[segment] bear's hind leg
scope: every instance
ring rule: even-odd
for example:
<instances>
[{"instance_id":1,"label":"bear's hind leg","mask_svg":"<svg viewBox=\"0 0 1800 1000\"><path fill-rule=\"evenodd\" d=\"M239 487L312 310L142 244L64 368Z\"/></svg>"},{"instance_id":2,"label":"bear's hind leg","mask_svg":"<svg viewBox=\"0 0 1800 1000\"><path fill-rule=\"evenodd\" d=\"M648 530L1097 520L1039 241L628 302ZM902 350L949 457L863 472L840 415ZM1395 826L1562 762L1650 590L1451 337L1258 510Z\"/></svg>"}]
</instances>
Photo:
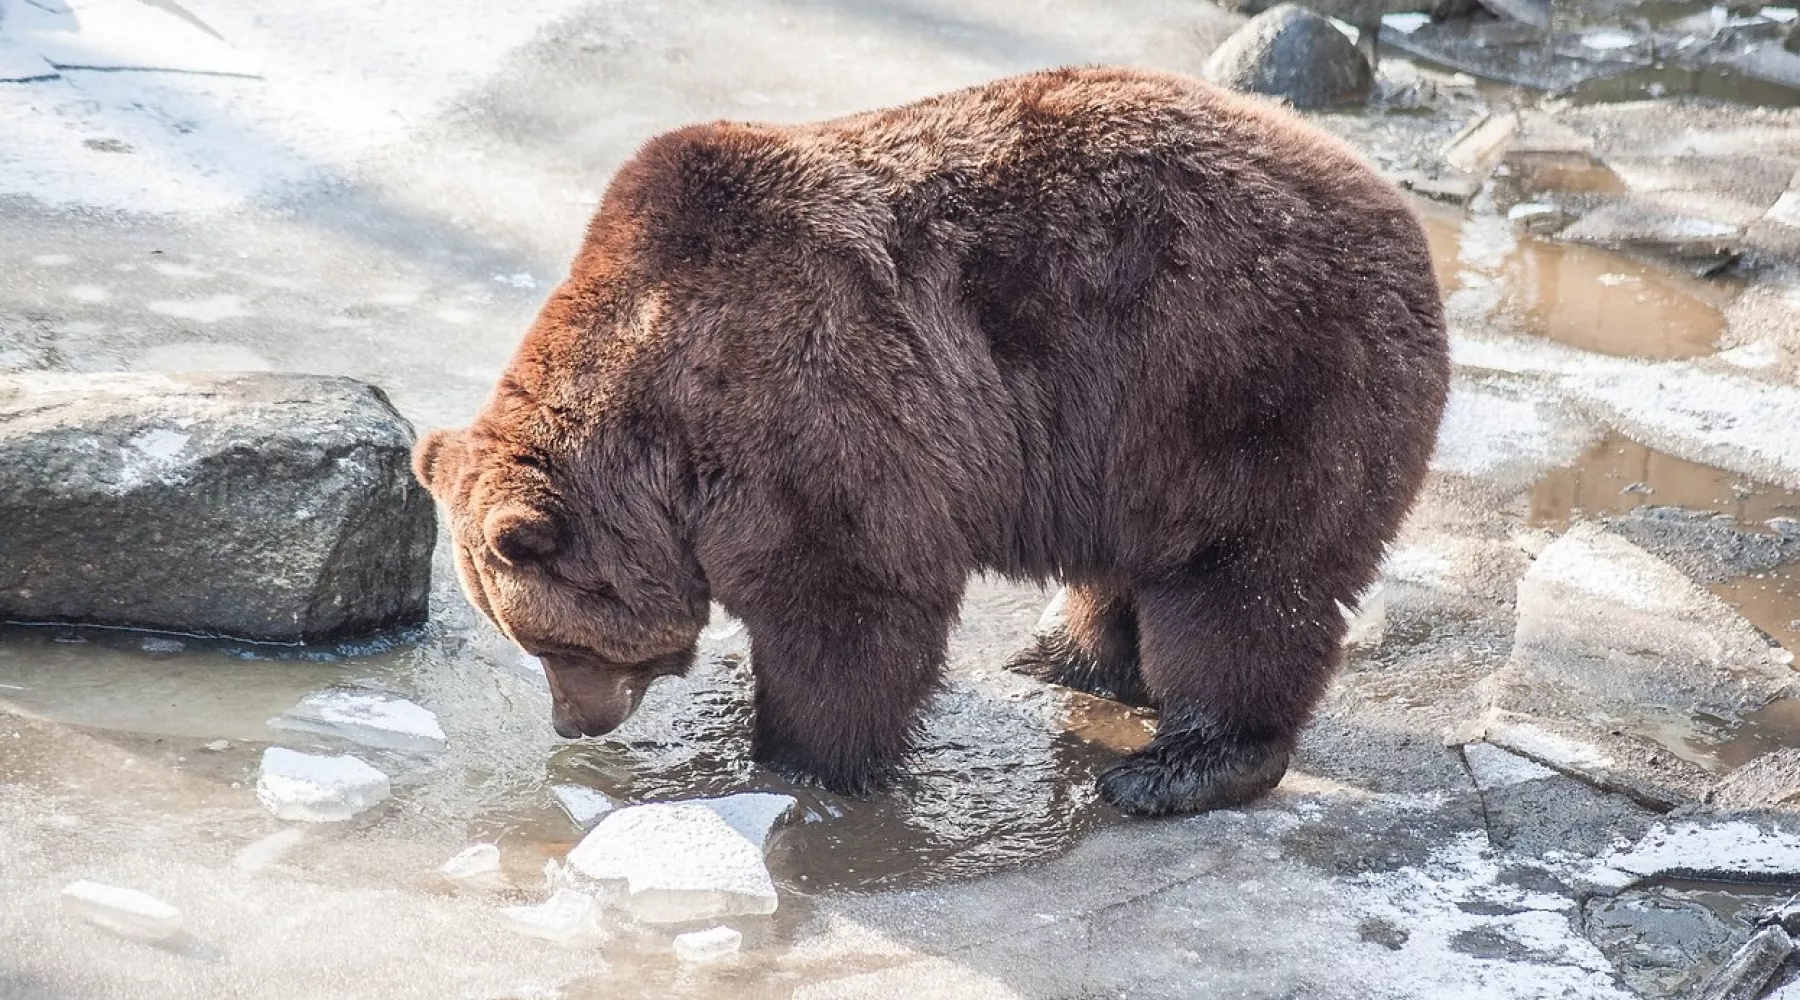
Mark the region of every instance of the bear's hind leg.
<instances>
[{"instance_id":1,"label":"bear's hind leg","mask_svg":"<svg viewBox=\"0 0 1800 1000\"><path fill-rule=\"evenodd\" d=\"M1114 585L1074 584L1067 586L1063 620L1038 634L1031 644L1008 661L1007 668L1052 684L1136 706L1148 706L1151 700L1140 670L1136 605L1128 588Z\"/></svg>"},{"instance_id":2,"label":"bear's hind leg","mask_svg":"<svg viewBox=\"0 0 1800 1000\"><path fill-rule=\"evenodd\" d=\"M753 757L757 762L842 795L863 795L877 790L913 745L921 712L940 683L950 627L955 618L958 594L946 600L909 600L893 595L865 601L837 599L824 606L792 609L794 613L777 620L748 620L755 677Z\"/></svg>"},{"instance_id":3,"label":"bear's hind leg","mask_svg":"<svg viewBox=\"0 0 1800 1000\"><path fill-rule=\"evenodd\" d=\"M1142 815L1187 813L1245 804L1274 788L1282 779L1299 733L1328 684L1336 664L1344 621L1331 596L1319 584L1302 582L1302 575L1245 561L1238 564L1216 564L1146 586L1137 593L1140 647L1146 684L1161 708L1157 733L1150 744L1100 775L1100 795L1121 811Z\"/></svg>"}]
</instances>

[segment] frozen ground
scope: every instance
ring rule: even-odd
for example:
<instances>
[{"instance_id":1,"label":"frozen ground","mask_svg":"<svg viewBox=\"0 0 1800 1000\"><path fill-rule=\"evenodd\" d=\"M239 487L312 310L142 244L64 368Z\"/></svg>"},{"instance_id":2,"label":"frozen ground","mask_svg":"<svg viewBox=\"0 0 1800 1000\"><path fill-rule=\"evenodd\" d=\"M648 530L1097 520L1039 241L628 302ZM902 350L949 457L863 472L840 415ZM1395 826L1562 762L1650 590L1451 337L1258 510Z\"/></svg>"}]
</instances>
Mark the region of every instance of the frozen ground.
<instances>
[{"instance_id":1,"label":"frozen ground","mask_svg":"<svg viewBox=\"0 0 1800 1000\"><path fill-rule=\"evenodd\" d=\"M0 998L806 997L1615 997L1680 995L1737 946L1754 908L1800 885L1800 848L1779 798L1727 818L1701 802L1713 781L1800 733L1786 698L1737 718L1613 707L1607 723L1501 697L1487 680L1514 668L1518 581L1573 520L1610 517L1655 559L1719 568L1696 583L1770 637L1800 643L1800 574L1771 541L1800 510L1800 382L1795 381L1800 285L1780 269L1709 283L1598 251L1523 238L1479 199L1471 212L1424 205L1456 324L1458 380L1432 483L1388 564L1385 641L1352 656L1283 788L1253 809L1170 822L1125 822L1093 802L1093 772L1147 735L1143 716L1000 673L1049 595L987 580L972 583L953 650L954 676L909 779L883 798L853 803L786 786L745 765L743 636L714 632L695 678L660 683L632 724L612 739L569 746L550 734L541 679L467 610L441 558L431 626L413 642L285 653L117 634L19 630L0 641ZM378 382L419 426L463 422L478 404L570 252L612 167L658 129L708 117L808 118L877 105L1048 63L1110 60L1194 71L1236 20L1199 0L952 0L301 4L158 0L153 31L119 13L140 0L71 1L32 50L68 65L0 89L0 363L30 370L278 369L343 374ZM741 955L706 965L678 961L668 933L605 922L565 943L518 934L503 912L552 898L544 862L564 858L602 807L567 788L594 789L620 805L758 790L796 795L798 807L767 845L780 908L724 921L743 933ZM392 780L388 801L343 823L282 822L256 801L257 768L267 746L362 757ZM1385 164L1405 167L1503 96L1467 87L1429 113L1344 115L1325 121ZM180 912L180 936L156 944L122 939L63 910L60 892L80 879L145 893ZM270 726L341 691L434 714L429 739L368 739L368 725ZM499 845L501 883L479 892L450 883L439 868L475 842ZM173 53L215 73L74 69ZM1727 524L1630 520L1647 503L1731 516ZM0 0L0 36L42 11L55 0ZM1574 630L1574 659L1608 656L1620 637ZM1671 144L1688 121L1668 114Z\"/></svg>"}]
</instances>

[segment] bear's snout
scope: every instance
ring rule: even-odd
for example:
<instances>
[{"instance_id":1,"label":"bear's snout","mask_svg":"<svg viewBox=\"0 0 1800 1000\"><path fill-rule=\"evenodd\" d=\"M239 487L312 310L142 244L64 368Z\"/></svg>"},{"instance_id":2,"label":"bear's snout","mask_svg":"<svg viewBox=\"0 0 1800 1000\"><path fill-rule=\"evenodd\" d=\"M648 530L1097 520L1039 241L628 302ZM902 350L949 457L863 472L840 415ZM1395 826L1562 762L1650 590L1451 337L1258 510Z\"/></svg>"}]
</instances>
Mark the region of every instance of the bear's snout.
<instances>
[{"instance_id":1,"label":"bear's snout","mask_svg":"<svg viewBox=\"0 0 1800 1000\"><path fill-rule=\"evenodd\" d=\"M552 725L557 734L566 739L605 735L618 727L634 712L647 685L629 668L590 662L583 658L546 653L541 657L552 696Z\"/></svg>"},{"instance_id":2,"label":"bear's snout","mask_svg":"<svg viewBox=\"0 0 1800 1000\"><path fill-rule=\"evenodd\" d=\"M625 722L637 709L650 685L657 677L684 674L692 659L692 649L639 664L612 664L582 656L546 653L540 656L552 696L552 726L559 736L568 740L606 735Z\"/></svg>"}]
</instances>

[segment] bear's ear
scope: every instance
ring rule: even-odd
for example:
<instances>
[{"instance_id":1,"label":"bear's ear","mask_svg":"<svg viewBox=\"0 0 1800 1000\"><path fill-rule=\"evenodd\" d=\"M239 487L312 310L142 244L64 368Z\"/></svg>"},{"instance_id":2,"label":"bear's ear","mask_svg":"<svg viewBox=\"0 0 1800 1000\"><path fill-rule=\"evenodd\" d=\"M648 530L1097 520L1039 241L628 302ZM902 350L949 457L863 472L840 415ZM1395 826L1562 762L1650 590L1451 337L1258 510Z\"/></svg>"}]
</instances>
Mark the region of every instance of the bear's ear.
<instances>
[{"instance_id":1,"label":"bear's ear","mask_svg":"<svg viewBox=\"0 0 1800 1000\"><path fill-rule=\"evenodd\" d=\"M483 520L483 535L490 549L508 565L521 565L541 560L554 552L558 544L559 526L552 514L521 503L509 502L491 509Z\"/></svg>"},{"instance_id":2,"label":"bear's ear","mask_svg":"<svg viewBox=\"0 0 1800 1000\"><path fill-rule=\"evenodd\" d=\"M439 429L430 432L417 443L412 454L412 465L415 476L426 489L435 494L443 471L441 467L449 464L456 456L456 446L460 446L460 434L453 430Z\"/></svg>"}]
</instances>

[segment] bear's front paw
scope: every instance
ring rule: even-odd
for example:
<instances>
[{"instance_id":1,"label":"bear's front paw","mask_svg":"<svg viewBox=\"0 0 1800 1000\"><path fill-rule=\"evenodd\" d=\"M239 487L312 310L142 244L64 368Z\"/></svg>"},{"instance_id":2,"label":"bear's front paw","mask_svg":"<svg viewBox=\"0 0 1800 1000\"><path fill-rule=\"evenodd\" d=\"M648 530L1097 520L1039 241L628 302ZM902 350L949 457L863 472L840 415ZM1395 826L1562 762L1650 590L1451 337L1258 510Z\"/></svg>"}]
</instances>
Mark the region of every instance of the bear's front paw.
<instances>
[{"instance_id":1,"label":"bear's front paw","mask_svg":"<svg viewBox=\"0 0 1800 1000\"><path fill-rule=\"evenodd\" d=\"M816 787L844 797L865 797L882 790L892 767L875 759L866 759L842 753L828 754L809 754L800 747L764 736L757 739L753 745L752 760L795 784Z\"/></svg>"},{"instance_id":2,"label":"bear's front paw","mask_svg":"<svg viewBox=\"0 0 1800 1000\"><path fill-rule=\"evenodd\" d=\"M1062 626L1038 635L1032 644L1013 656L1006 664L1006 669L1058 686L1138 707L1148 707L1151 701L1135 662L1105 663L1081 648Z\"/></svg>"},{"instance_id":3,"label":"bear's front paw","mask_svg":"<svg viewBox=\"0 0 1800 1000\"><path fill-rule=\"evenodd\" d=\"M1198 812L1246 804L1274 788L1283 778L1290 760L1290 746L1287 742L1229 737L1212 737L1194 729L1156 737L1151 744L1102 773L1097 784L1102 799L1121 811L1143 817Z\"/></svg>"}]
</instances>

